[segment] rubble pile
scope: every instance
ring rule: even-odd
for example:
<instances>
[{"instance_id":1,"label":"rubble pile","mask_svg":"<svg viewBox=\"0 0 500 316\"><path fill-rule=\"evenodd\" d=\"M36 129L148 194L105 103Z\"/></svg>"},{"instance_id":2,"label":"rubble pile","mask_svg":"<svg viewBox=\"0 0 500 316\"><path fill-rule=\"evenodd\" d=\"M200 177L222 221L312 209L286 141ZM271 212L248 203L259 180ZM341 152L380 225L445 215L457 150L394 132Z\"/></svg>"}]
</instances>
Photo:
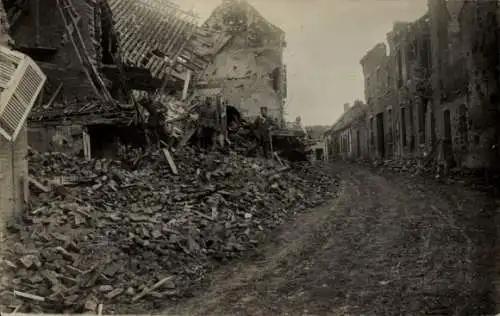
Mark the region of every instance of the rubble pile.
<instances>
[{"instance_id":1,"label":"rubble pile","mask_svg":"<svg viewBox=\"0 0 500 316\"><path fill-rule=\"evenodd\" d=\"M408 174L412 176L422 176L428 178L436 179L444 182L448 184L457 183L475 189L487 191L493 190L497 195L499 191L497 188L500 181L500 174L493 172L489 174L489 180L485 176L484 170L475 170L464 168L455 167L450 169L447 175L442 173L443 169L439 167L436 161L429 161L424 159L412 158L404 159L369 160L358 160L357 162L365 165L369 167L377 168L392 172Z\"/></svg>"},{"instance_id":2,"label":"rubble pile","mask_svg":"<svg viewBox=\"0 0 500 316\"><path fill-rule=\"evenodd\" d=\"M123 168L119 161L103 160L86 161L60 153L35 154L30 159L30 173L40 184L31 190L31 206L24 216L22 225L12 225L0 264L3 270L1 281L0 299L2 311L70 313L91 311L96 313L103 305L105 313L152 310L173 299L185 296L202 280L208 271L232 259L243 255L263 241L267 232L297 212L320 204L334 195L335 178L320 172L315 166L303 164L292 168L274 161L217 152L196 152L190 147L171 153L178 172L173 172L162 151L153 152L139 158L143 163L134 170Z\"/></svg>"}]
</instances>

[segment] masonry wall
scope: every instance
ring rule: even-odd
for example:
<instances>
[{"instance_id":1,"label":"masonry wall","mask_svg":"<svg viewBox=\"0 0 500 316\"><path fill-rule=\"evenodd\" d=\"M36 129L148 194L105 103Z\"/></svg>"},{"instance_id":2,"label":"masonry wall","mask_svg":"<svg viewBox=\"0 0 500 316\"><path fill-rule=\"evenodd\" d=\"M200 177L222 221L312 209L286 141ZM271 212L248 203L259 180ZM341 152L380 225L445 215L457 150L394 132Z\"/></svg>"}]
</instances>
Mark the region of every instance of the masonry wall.
<instances>
[{"instance_id":1,"label":"masonry wall","mask_svg":"<svg viewBox=\"0 0 500 316\"><path fill-rule=\"evenodd\" d=\"M28 187L28 167L27 156L28 152L27 135L27 127L25 126L19 134L15 142L11 143L0 137L0 212L2 219L0 222L0 232L4 231L6 223L19 218L24 209L25 203L28 199L29 192Z\"/></svg>"},{"instance_id":2,"label":"masonry wall","mask_svg":"<svg viewBox=\"0 0 500 316\"><path fill-rule=\"evenodd\" d=\"M29 141L29 145L34 149L41 152L62 152L70 154L80 154L83 150L82 126L75 126L62 126L30 127L28 133Z\"/></svg>"},{"instance_id":3,"label":"masonry wall","mask_svg":"<svg viewBox=\"0 0 500 316\"><path fill-rule=\"evenodd\" d=\"M283 115L282 110L282 98L280 97L279 90L275 84L275 76L279 76L278 73L282 71L282 54L281 50L271 49L265 49L258 51L242 48L244 39L241 35L233 39L231 43L216 56L212 64L208 66L202 78L210 85L216 86L222 88L222 93L229 103L239 110L246 117L254 117L260 115L260 106L267 106L271 116L281 119Z\"/></svg>"},{"instance_id":4,"label":"masonry wall","mask_svg":"<svg viewBox=\"0 0 500 316\"><path fill-rule=\"evenodd\" d=\"M259 115L261 106L268 106L269 114L284 123L284 113L283 108L286 95L286 68L283 62L284 32L264 19L252 6L245 2L227 2L217 7L205 24L209 27L218 30L223 29L233 37L229 42L218 54L200 77L200 79L211 87L217 87L222 88L222 93L229 103L240 111L246 118L252 118ZM229 25L228 21L234 22Z\"/></svg>"},{"instance_id":5,"label":"masonry wall","mask_svg":"<svg viewBox=\"0 0 500 316\"><path fill-rule=\"evenodd\" d=\"M500 47L497 30L500 19L500 9L497 2L487 1L483 2L430 0L428 13L412 23L397 22L387 35L389 54L385 56L385 46L379 43L360 60L365 78L365 97L368 107L364 121L365 140L363 150L370 159L421 159L432 151L436 153L442 150L442 143L446 140L451 141L453 159L457 167L499 169L500 151L500 98L499 83ZM349 124L343 126L353 132L361 130L357 119L350 118ZM358 142L353 137L353 145ZM435 155L441 160L443 155Z\"/></svg>"}]
</instances>

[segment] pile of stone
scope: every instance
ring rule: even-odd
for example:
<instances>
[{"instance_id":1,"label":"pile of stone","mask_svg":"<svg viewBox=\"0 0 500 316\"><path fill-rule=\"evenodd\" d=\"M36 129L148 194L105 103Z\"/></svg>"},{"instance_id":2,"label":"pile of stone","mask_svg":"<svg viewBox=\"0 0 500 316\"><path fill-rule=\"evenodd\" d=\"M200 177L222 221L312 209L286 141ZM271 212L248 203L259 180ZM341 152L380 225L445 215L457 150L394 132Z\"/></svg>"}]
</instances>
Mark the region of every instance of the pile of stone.
<instances>
[{"instance_id":1,"label":"pile of stone","mask_svg":"<svg viewBox=\"0 0 500 316\"><path fill-rule=\"evenodd\" d=\"M203 280L206 273L221 264L248 253L265 240L267 232L297 212L320 204L334 195L336 180L310 165L291 167L273 161L216 152L196 152L190 148L171 153L169 164L164 151L152 152L137 158L142 162L134 169L125 169L118 161L104 160L87 161L62 154L37 154L30 157L30 174L39 182L31 191L31 204L21 222L11 226L7 240L2 244L8 248L1 254L0 304L3 312L41 312L62 313L95 312L104 306L105 313L134 312L157 309L170 300L189 295L190 291Z\"/></svg>"}]
</instances>

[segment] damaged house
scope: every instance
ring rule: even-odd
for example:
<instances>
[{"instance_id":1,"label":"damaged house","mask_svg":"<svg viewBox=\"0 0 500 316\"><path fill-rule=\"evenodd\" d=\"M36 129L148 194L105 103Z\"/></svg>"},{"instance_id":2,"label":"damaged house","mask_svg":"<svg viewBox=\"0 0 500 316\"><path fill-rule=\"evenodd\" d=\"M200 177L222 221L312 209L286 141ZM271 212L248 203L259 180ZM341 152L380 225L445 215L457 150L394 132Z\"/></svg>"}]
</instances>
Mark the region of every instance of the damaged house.
<instances>
[{"instance_id":1,"label":"damaged house","mask_svg":"<svg viewBox=\"0 0 500 316\"><path fill-rule=\"evenodd\" d=\"M257 10L244 0L233 0L224 2L215 9L204 25L211 30L222 31L231 36L228 42L215 57L213 61L206 69L200 79L197 86L201 91L221 93L228 103L239 111L243 117L251 118L260 115L260 106L267 106L269 114L284 126L284 107L286 96L286 67L283 62L283 51L285 47L285 33L280 29L264 19Z\"/></svg>"},{"instance_id":2,"label":"damaged house","mask_svg":"<svg viewBox=\"0 0 500 316\"><path fill-rule=\"evenodd\" d=\"M116 143L117 137L131 143L143 141L143 129L136 127L142 124L150 113L138 105L142 98L153 98L167 103L178 96L186 98L190 81L206 67L227 36L220 32L209 32L197 26L194 15L166 1L98 0L75 1L67 0L48 0L43 2L43 14L40 13L41 3L37 0L29 0L20 5L14 1L4 1L16 49L31 56L47 75L48 81L41 97L32 112L30 119L30 146L41 151L51 150L78 153L85 151L100 154L104 151L117 151L111 145ZM165 109L165 112L184 112L178 105L176 109Z\"/></svg>"},{"instance_id":3,"label":"damaged house","mask_svg":"<svg viewBox=\"0 0 500 316\"><path fill-rule=\"evenodd\" d=\"M499 110L498 72L500 51L497 31L500 17L497 2L437 1L429 1L429 11L413 23L397 22L387 36L389 51L387 55L385 44L378 44L362 58L361 63L365 80L365 96L367 107L365 127L369 136L365 150L371 159L394 159L402 161L407 159L433 161L440 165L446 163L447 168L498 169L499 146ZM337 142L334 153L343 156L352 151L351 134L337 129L337 136L332 138L333 128L327 136ZM351 126L355 121L346 118L347 111L339 121L348 121ZM340 140L347 137L349 146ZM360 120L366 114L358 113Z\"/></svg>"},{"instance_id":4,"label":"damaged house","mask_svg":"<svg viewBox=\"0 0 500 316\"><path fill-rule=\"evenodd\" d=\"M365 126L368 133L367 151L371 159L443 159L439 152L447 151L451 153L452 160L451 167L486 167L485 163L481 162L480 155L471 155L471 148L473 120L468 113L472 105L483 109L482 119L486 115L484 109L489 102L471 102L471 97L476 87L470 79L470 74L477 73L474 67L472 48L475 36L471 36L462 25L473 23L472 18L480 6L459 1L434 1L429 3L429 11L413 23L395 22L393 28L387 35L388 53L384 43L378 44L362 58L361 63L365 80L365 98L368 107ZM484 28L480 34L488 32ZM491 61L490 66L496 62Z\"/></svg>"},{"instance_id":5,"label":"damaged house","mask_svg":"<svg viewBox=\"0 0 500 316\"><path fill-rule=\"evenodd\" d=\"M326 155L328 158L332 158L336 157L344 159L354 159L367 158L369 155L369 140L370 138L369 131L366 127L366 119L368 115L368 105L360 101L356 101L351 107L348 103L344 104L344 113L330 129L324 133L324 139Z\"/></svg>"},{"instance_id":6,"label":"damaged house","mask_svg":"<svg viewBox=\"0 0 500 316\"><path fill-rule=\"evenodd\" d=\"M118 150L117 140L133 145L145 142L145 125L167 121L184 114L193 103L208 98L213 99L227 109L227 115L257 116L261 105L268 106L272 115L281 121L286 90L282 52L284 41L284 33L270 24L245 2L229 1L219 7L203 26L198 26L194 13L181 10L177 5L165 0L48 0L43 2L43 14L40 0L12 1L4 0L16 49L31 56L47 75L48 81L43 92L31 114L29 137L31 146L40 151L60 151L84 154L86 156L111 154ZM245 68L245 75L237 76L224 70L224 59L242 54L252 56L251 68ZM239 18L242 8L246 8L248 26L243 30L235 29L231 21ZM237 59L230 62L232 71L249 62Z\"/></svg>"}]
</instances>

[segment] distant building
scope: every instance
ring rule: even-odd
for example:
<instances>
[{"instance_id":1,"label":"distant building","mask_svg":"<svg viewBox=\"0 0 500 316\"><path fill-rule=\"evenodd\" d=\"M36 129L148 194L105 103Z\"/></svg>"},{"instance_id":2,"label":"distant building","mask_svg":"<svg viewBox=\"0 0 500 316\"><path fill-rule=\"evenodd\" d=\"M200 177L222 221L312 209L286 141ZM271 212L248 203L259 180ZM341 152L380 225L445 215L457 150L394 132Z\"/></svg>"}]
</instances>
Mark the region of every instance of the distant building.
<instances>
[{"instance_id":1,"label":"distant building","mask_svg":"<svg viewBox=\"0 0 500 316\"><path fill-rule=\"evenodd\" d=\"M265 20L255 8L245 1L239 0L226 1L214 10L212 14L205 23L205 27L217 30L224 30L231 34L231 38L206 69L198 84L198 88L222 88L222 94L228 103L240 111L243 117L252 118L259 115L260 106L267 106L271 116L277 119L283 126L284 122L284 106L287 94L286 87L286 67L283 61L283 51L286 44L284 31Z\"/></svg>"},{"instance_id":2,"label":"distant building","mask_svg":"<svg viewBox=\"0 0 500 316\"><path fill-rule=\"evenodd\" d=\"M500 127L497 120L500 116L499 100L500 78L498 73L500 49L498 32L490 31L499 27L500 15L497 1L429 1L428 12L414 22L395 22L392 29L387 35L388 47L382 43L376 45L360 61L365 81L365 93L366 107L361 111L347 110L332 128L325 134L330 154L349 158L364 157L372 159L429 159L433 159L441 165L447 159L447 165L459 167L499 169L500 147L499 141Z\"/></svg>"}]
</instances>

